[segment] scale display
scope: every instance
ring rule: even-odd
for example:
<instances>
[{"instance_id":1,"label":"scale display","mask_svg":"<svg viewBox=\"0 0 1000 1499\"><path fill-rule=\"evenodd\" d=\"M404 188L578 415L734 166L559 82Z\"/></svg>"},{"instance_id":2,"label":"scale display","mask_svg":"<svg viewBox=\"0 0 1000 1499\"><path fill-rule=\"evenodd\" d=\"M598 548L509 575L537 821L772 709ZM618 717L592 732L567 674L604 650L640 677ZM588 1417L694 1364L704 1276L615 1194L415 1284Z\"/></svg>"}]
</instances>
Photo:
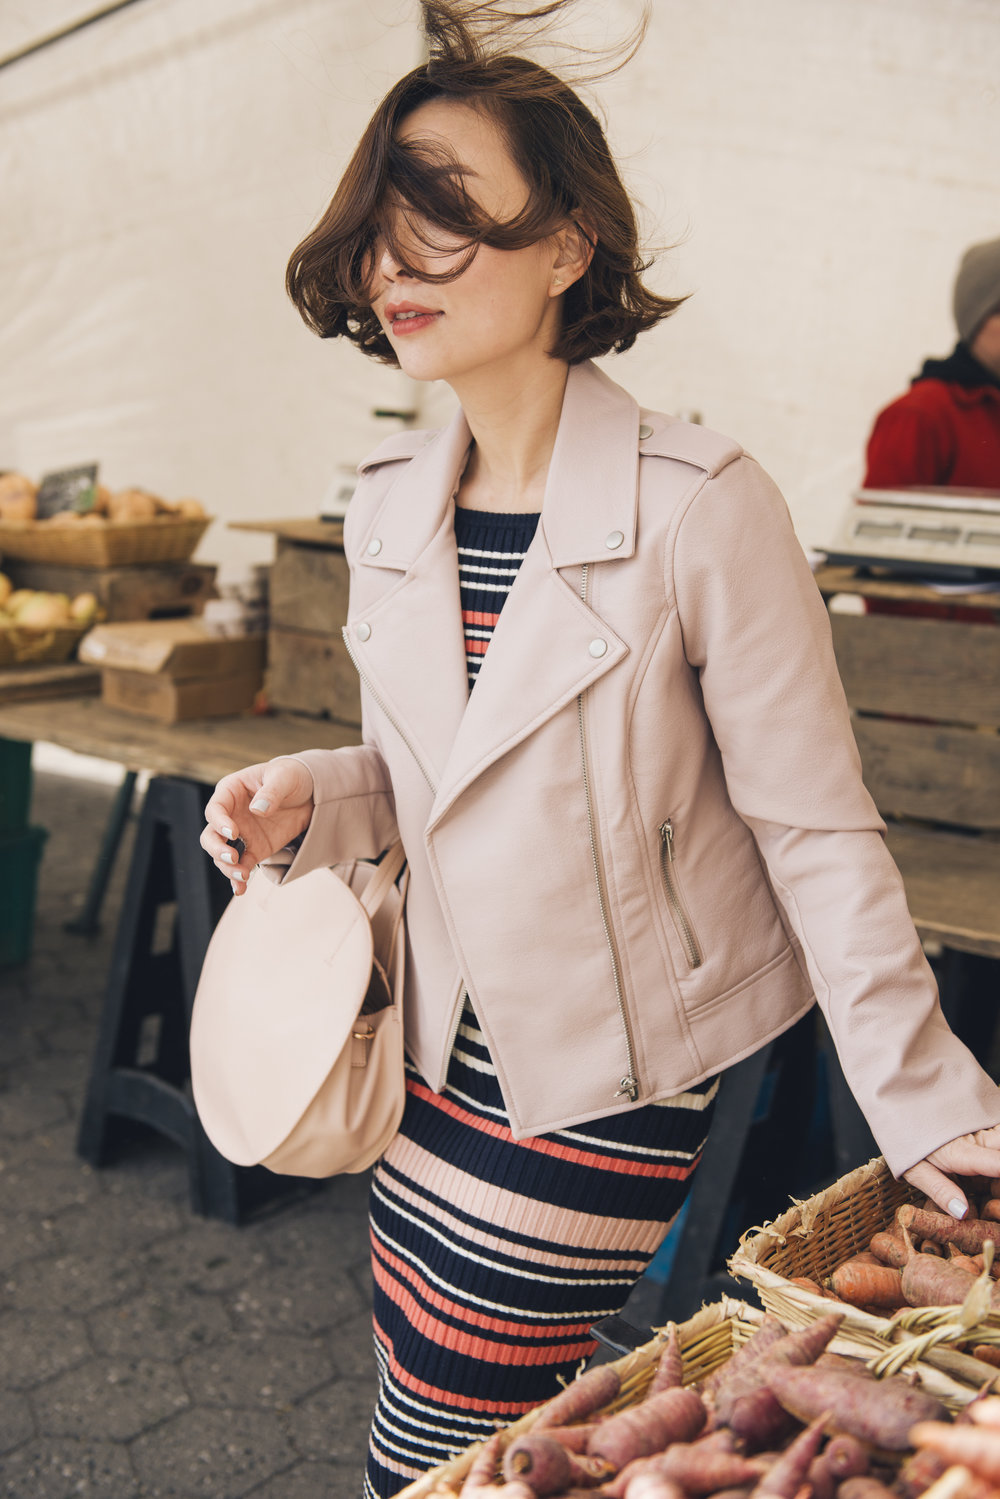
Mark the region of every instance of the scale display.
<instances>
[{"instance_id":1,"label":"scale display","mask_svg":"<svg viewBox=\"0 0 1000 1499\"><path fill-rule=\"evenodd\" d=\"M949 488L888 490L860 489L853 496L830 547L824 547L829 563L876 567L923 576L967 580L1000 576L1000 491Z\"/></svg>"}]
</instances>

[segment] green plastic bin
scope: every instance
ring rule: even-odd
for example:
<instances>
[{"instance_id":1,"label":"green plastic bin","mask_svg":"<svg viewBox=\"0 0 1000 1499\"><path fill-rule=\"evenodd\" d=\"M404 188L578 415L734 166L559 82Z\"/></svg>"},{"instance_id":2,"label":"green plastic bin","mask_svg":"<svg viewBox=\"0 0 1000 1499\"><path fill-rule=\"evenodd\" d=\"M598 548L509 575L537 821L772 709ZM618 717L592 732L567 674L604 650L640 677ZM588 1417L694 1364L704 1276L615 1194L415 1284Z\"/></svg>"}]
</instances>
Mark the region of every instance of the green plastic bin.
<instances>
[{"instance_id":1,"label":"green plastic bin","mask_svg":"<svg viewBox=\"0 0 1000 1499\"><path fill-rule=\"evenodd\" d=\"M47 833L43 827L28 827L21 831L0 834L0 968L27 962L32 947L38 870Z\"/></svg>"},{"instance_id":2,"label":"green plastic bin","mask_svg":"<svg viewBox=\"0 0 1000 1499\"><path fill-rule=\"evenodd\" d=\"M31 741L11 740L0 736L0 835L15 832L23 833L27 829L32 787Z\"/></svg>"}]
</instances>

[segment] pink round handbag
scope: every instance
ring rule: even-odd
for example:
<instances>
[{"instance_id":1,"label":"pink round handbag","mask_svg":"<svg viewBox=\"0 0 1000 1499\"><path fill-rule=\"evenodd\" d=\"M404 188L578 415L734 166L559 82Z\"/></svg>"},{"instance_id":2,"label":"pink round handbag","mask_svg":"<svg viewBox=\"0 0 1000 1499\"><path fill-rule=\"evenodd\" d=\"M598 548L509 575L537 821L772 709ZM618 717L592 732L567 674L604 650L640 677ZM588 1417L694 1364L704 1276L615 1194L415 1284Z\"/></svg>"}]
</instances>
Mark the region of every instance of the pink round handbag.
<instances>
[{"instance_id":1,"label":"pink round handbag","mask_svg":"<svg viewBox=\"0 0 1000 1499\"><path fill-rule=\"evenodd\" d=\"M246 893L228 904L210 941L195 997L190 1037L191 1077L195 1104L208 1137L224 1157L238 1165L262 1164L277 1173L316 1177L366 1170L382 1153L398 1129L405 1098L402 1001L406 955L403 922L408 869L399 888L395 883L406 862L401 843L396 843L377 866L360 862L315 871L277 884L258 873L250 879Z\"/></svg>"}]
</instances>

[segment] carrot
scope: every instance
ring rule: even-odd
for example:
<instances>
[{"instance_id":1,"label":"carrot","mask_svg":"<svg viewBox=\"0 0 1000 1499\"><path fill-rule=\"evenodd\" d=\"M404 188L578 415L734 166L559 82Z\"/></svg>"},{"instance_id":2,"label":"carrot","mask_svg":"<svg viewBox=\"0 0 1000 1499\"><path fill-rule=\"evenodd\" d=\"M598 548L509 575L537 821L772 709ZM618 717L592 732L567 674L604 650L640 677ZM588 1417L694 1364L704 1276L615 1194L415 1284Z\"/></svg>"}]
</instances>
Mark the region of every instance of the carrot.
<instances>
[{"instance_id":1,"label":"carrot","mask_svg":"<svg viewBox=\"0 0 1000 1499\"><path fill-rule=\"evenodd\" d=\"M828 1299L828 1292L814 1280L807 1277L789 1277L790 1284L791 1284L808 1291L814 1294Z\"/></svg>"},{"instance_id":2,"label":"carrot","mask_svg":"<svg viewBox=\"0 0 1000 1499\"><path fill-rule=\"evenodd\" d=\"M1000 1221L1000 1198L994 1197L990 1197L983 1205L981 1211L981 1219L992 1221Z\"/></svg>"},{"instance_id":3,"label":"carrot","mask_svg":"<svg viewBox=\"0 0 1000 1499\"><path fill-rule=\"evenodd\" d=\"M832 1437L822 1455L833 1476L838 1480L863 1475L868 1471L870 1456L869 1449L858 1439L845 1433Z\"/></svg>"},{"instance_id":4,"label":"carrot","mask_svg":"<svg viewBox=\"0 0 1000 1499\"><path fill-rule=\"evenodd\" d=\"M953 1241L962 1252L972 1255L981 1253L987 1241L1000 1242L1000 1229L995 1223L985 1220L957 1219L944 1214L920 1210L910 1205L903 1205L897 1211L897 1222L914 1236L931 1240L942 1246Z\"/></svg>"},{"instance_id":5,"label":"carrot","mask_svg":"<svg viewBox=\"0 0 1000 1499\"><path fill-rule=\"evenodd\" d=\"M670 1323L664 1348L660 1356L648 1394L655 1394L665 1389L683 1386L683 1364L677 1327L676 1323Z\"/></svg>"},{"instance_id":6,"label":"carrot","mask_svg":"<svg viewBox=\"0 0 1000 1499\"><path fill-rule=\"evenodd\" d=\"M902 1273L902 1288L908 1304L915 1307L945 1305L961 1303L975 1281L975 1276L949 1262L938 1260L915 1251L907 1238L910 1253Z\"/></svg>"},{"instance_id":7,"label":"carrot","mask_svg":"<svg viewBox=\"0 0 1000 1499\"><path fill-rule=\"evenodd\" d=\"M825 1434L824 1429L829 1413L824 1412L801 1432L777 1461L764 1474L754 1491L754 1496L773 1495L780 1499L794 1499L800 1487L806 1482L811 1463L817 1455Z\"/></svg>"},{"instance_id":8,"label":"carrot","mask_svg":"<svg viewBox=\"0 0 1000 1499\"><path fill-rule=\"evenodd\" d=\"M907 1304L902 1287L902 1275L900 1270L882 1264L872 1255L873 1263L863 1263L858 1257L843 1263L834 1270L830 1278L831 1287L839 1298L856 1306L870 1306L886 1310L895 1310Z\"/></svg>"},{"instance_id":9,"label":"carrot","mask_svg":"<svg viewBox=\"0 0 1000 1499\"><path fill-rule=\"evenodd\" d=\"M1000 1346L985 1344L975 1344L972 1349L972 1357L1000 1369Z\"/></svg>"},{"instance_id":10,"label":"carrot","mask_svg":"<svg viewBox=\"0 0 1000 1499\"><path fill-rule=\"evenodd\" d=\"M591 1367L547 1403L532 1430L536 1431L556 1426L567 1426L582 1422L620 1394L620 1378L610 1363Z\"/></svg>"},{"instance_id":11,"label":"carrot","mask_svg":"<svg viewBox=\"0 0 1000 1499\"><path fill-rule=\"evenodd\" d=\"M951 1463L965 1466L994 1485L1000 1485L1000 1439L994 1431L973 1426L955 1426L936 1421L920 1421L913 1426L910 1437L914 1446L934 1450Z\"/></svg>"},{"instance_id":12,"label":"carrot","mask_svg":"<svg viewBox=\"0 0 1000 1499\"><path fill-rule=\"evenodd\" d=\"M961 1252L953 1242L948 1244L948 1262L955 1265L959 1268L963 1269L975 1276L981 1274L984 1267L981 1256L971 1257Z\"/></svg>"},{"instance_id":13,"label":"carrot","mask_svg":"<svg viewBox=\"0 0 1000 1499\"><path fill-rule=\"evenodd\" d=\"M704 1383L704 1392L714 1397L732 1380L740 1377L743 1371L755 1362L768 1349L787 1335L787 1329L773 1314L767 1313L756 1331L745 1344L712 1375Z\"/></svg>"},{"instance_id":14,"label":"carrot","mask_svg":"<svg viewBox=\"0 0 1000 1499\"><path fill-rule=\"evenodd\" d=\"M862 1475L846 1479L840 1486L838 1490L838 1499L896 1499L892 1489L878 1480L868 1475Z\"/></svg>"},{"instance_id":15,"label":"carrot","mask_svg":"<svg viewBox=\"0 0 1000 1499\"><path fill-rule=\"evenodd\" d=\"M784 1408L802 1421L813 1421L826 1412L826 1430L832 1434L844 1432L888 1450L904 1450L909 1444L909 1428L915 1421L936 1419L946 1413L941 1402L897 1376L873 1382L836 1369L796 1368L769 1363L763 1371L764 1378Z\"/></svg>"},{"instance_id":16,"label":"carrot","mask_svg":"<svg viewBox=\"0 0 1000 1499\"><path fill-rule=\"evenodd\" d=\"M530 1431L510 1442L503 1456L502 1471L506 1480L523 1479L539 1498L563 1491L571 1482L579 1485L598 1483L612 1474L609 1465L596 1458L571 1453L548 1432Z\"/></svg>"},{"instance_id":17,"label":"carrot","mask_svg":"<svg viewBox=\"0 0 1000 1499\"><path fill-rule=\"evenodd\" d=\"M901 1467L894 1483L895 1490L900 1499L916 1499L947 1470L948 1461L938 1453L927 1447L921 1447L907 1458Z\"/></svg>"},{"instance_id":18,"label":"carrot","mask_svg":"<svg viewBox=\"0 0 1000 1499\"><path fill-rule=\"evenodd\" d=\"M654 1472L636 1473L628 1484L624 1492L624 1499L685 1499L684 1491L676 1484Z\"/></svg>"},{"instance_id":19,"label":"carrot","mask_svg":"<svg viewBox=\"0 0 1000 1499\"><path fill-rule=\"evenodd\" d=\"M902 1269L906 1259L906 1250L901 1233L897 1235L883 1231L874 1235L870 1244L871 1250L882 1263L897 1269Z\"/></svg>"},{"instance_id":20,"label":"carrot","mask_svg":"<svg viewBox=\"0 0 1000 1499\"><path fill-rule=\"evenodd\" d=\"M679 1485L689 1496L713 1495L718 1489L744 1486L758 1479L758 1470L752 1463L739 1455L710 1450L702 1450L699 1444L674 1443L665 1451L651 1458L650 1463L654 1470Z\"/></svg>"},{"instance_id":21,"label":"carrot","mask_svg":"<svg viewBox=\"0 0 1000 1499\"><path fill-rule=\"evenodd\" d=\"M844 1370L859 1378L871 1378L875 1377L869 1369L857 1359L826 1351L816 1361L814 1367L823 1368L835 1368Z\"/></svg>"},{"instance_id":22,"label":"carrot","mask_svg":"<svg viewBox=\"0 0 1000 1499\"><path fill-rule=\"evenodd\" d=\"M495 1496L496 1492L493 1482L501 1449L502 1433L498 1431L483 1444L474 1458L460 1492L459 1499L479 1499L488 1494Z\"/></svg>"},{"instance_id":23,"label":"carrot","mask_svg":"<svg viewBox=\"0 0 1000 1499\"><path fill-rule=\"evenodd\" d=\"M807 1482L811 1488L813 1499L834 1499L836 1484L822 1453L813 1459L809 1466L806 1477Z\"/></svg>"},{"instance_id":24,"label":"carrot","mask_svg":"<svg viewBox=\"0 0 1000 1499\"><path fill-rule=\"evenodd\" d=\"M770 1389L763 1382L758 1388L734 1401L728 1412L728 1428L744 1445L748 1452L756 1453L784 1440L789 1431L791 1423L788 1414L781 1406Z\"/></svg>"},{"instance_id":25,"label":"carrot","mask_svg":"<svg viewBox=\"0 0 1000 1499\"><path fill-rule=\"evenodd\" d=\"M596 1428L597 1422L572 1426L552 1427L545 1426L542 1430L546 1436L550 1436L562 1445L568 1451L574 1453L581 1453L587 1451L587 1444L591 1435ZM537 1424L531 1431L539 1431Z\"/></svg>"},{"instance_id":26,"label":"carrot","mask_svg":"<svg viewBox=\"0 0 1000 1499\"><path fill-rule=\"evenodd\" d=\"M588 1452L593 1456L602 1458L615 1469L621 1469L633 1459L661 1451L670 1443L686 1442L699 1435L705 1423L707 1414L704 1403L693 1390L672 1388L648 1397L638 1405L624 1409L600 1422L588 1443Z\"/></svg>"}]
</instances>

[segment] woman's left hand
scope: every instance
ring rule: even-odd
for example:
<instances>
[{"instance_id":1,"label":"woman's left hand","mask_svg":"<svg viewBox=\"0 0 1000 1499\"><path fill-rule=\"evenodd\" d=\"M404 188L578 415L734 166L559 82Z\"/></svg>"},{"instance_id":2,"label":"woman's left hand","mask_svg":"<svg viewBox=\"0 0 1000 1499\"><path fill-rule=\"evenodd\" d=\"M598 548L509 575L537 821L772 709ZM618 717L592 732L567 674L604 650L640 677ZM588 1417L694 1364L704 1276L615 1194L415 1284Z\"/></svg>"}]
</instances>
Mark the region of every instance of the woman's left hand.
<instances>
[{"instance_id":1,"label":"woman's left hand","mask_svg":"<svg viewBox=\"0 0 1000 1499\"><path fill-rule=\"evenodd\" d=\"M964 1193L950 1177L951 1173L962 1176L1000 1177L1000 1125L961 1136L945 1144L903 1173L904 1179L935 1202L941 1210L956 1218L965 1217L969 1205Z\"/></svg>"}]
</instances>

